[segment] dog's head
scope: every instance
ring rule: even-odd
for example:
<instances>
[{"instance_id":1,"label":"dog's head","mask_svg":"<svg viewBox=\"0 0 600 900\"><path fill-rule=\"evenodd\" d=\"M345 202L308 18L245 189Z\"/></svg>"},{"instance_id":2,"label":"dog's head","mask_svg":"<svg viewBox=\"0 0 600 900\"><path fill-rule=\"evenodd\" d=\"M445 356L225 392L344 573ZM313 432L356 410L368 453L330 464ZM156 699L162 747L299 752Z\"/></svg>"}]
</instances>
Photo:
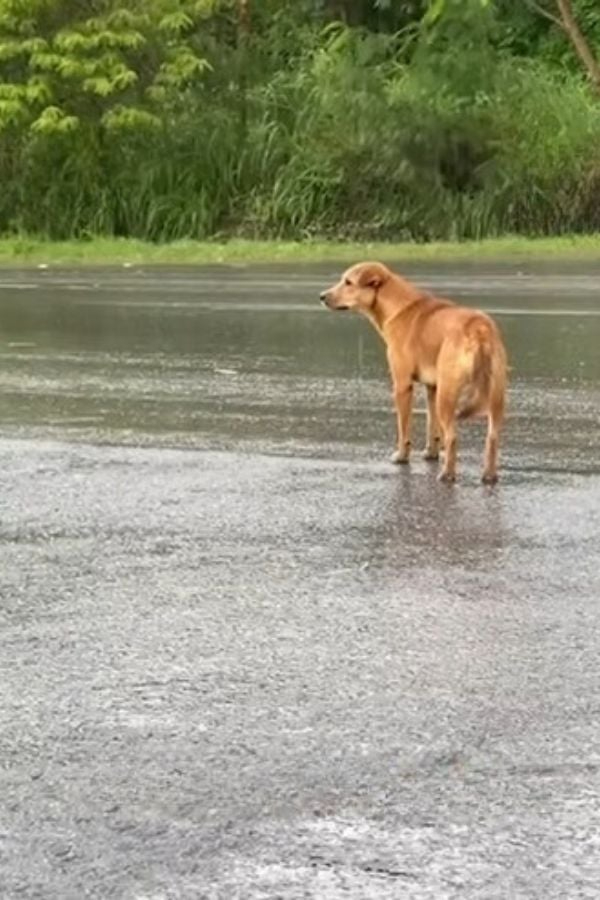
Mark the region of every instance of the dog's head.
<instances>
[{"instance_id":1,"label":"dog's head","mask_svg":"<svg viewBox=\"0 0 600 900\"><path fill-rule=\"evenodd\" d=\"M390 270L383 264L376 262L364 262L357 264L346 270L339 282L320 294L320 300L329 308L333 310L354 310L367 313L373 308L379 291L391 276Z\"/></svg>"}]
</instances>

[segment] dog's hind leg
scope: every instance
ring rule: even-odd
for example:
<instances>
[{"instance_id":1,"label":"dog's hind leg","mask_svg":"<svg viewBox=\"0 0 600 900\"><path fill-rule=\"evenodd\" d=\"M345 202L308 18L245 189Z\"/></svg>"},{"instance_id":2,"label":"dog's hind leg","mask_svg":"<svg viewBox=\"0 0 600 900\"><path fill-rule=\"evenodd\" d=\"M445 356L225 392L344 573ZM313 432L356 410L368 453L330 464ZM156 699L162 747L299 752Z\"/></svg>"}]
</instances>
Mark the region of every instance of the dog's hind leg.
<instances>
[{"instance_id":1,"label":"dog's hind leg","mask_svg":"<svg viewBox=\"0 0 600 900\"><path fill-rule=\"evenodd\" d=\"M488 413L488 425L485 448L484 459L484 466L482 474L482 481L486 484L495 484L498 479L497 469L499 440L499 436L504 417L504 397L502 392L499 392L497 396L492 396Z\"/></svg>"},{"instance_id":2,"label":"dog's hind leg","mask_svg":"<svg viewBox=\"0 0 600 900\"><path fill-rule=\"evenodd\" d=\"M456 411L460 387L451 383L440 383L437 388L436 403L436 412L443 441L444 457L442 470L438 476L440 481L453 482L456 478L457 444Z\"/></svg>"}]
</instances>

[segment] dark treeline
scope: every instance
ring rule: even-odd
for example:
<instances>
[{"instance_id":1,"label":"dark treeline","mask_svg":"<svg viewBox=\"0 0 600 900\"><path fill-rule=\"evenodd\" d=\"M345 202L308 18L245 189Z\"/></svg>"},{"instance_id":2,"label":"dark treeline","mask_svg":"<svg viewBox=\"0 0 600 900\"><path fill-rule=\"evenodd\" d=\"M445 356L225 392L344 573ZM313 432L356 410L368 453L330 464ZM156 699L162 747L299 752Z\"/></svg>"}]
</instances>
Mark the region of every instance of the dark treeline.
<instances>
[{"instance_id":1,"label":"dark treeline","mask_svg":"<svg viewBox=\"0 0 600 900\"><path fill-rule=\"evenodd\" d=\"M595 0L283 0L0 0L0 232L60 238L117 235L157 240L237 235L264 237L320 237L411 240L477 238L511 232L534 235L600 231L600 4Z\"/></svg>"}]
</instances>

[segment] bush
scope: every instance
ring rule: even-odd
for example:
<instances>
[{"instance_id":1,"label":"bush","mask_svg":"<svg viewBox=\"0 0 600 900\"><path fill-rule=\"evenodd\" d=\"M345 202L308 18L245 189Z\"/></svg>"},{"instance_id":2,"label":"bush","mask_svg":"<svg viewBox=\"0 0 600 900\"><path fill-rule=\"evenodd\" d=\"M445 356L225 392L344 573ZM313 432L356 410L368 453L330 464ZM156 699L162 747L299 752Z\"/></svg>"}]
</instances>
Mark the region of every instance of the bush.
<instances>
[{"instance_id":1,"label":"bush","mask_svg":"<svg viewBox=\"0 0 600 900\"><path fill-rule=\"evenodd\" d=\"M455 4L456 15L434 31L408 28L396 34L375 33L337 23L323 27L305 15L274 14L255 33L239 36L228 3L195 25L175 20L177 67L157 68L175 52L168 41L155 52L153 67L144 69L145 91L124 83L104 96L97 82L66 97L51 80L52 93L15 97L15 84L31 84L32 75L9 60L13 81L0 87L5 119L0 138L0 231L63 238L102 234L137 237L157 241L232 235L301 238L311 236L418 240L475 238L512 232L536 235L595 230L600 226L600 107L577 72L565 72L544 61L514 57L498 39L489 11L479 4ZM120 51L131 72L138 72L141 43L130 35ZM156 46L161 30L148 21L141 37ZM71 0L53 0L54 7Z\"/></svg>"}]
</instances>

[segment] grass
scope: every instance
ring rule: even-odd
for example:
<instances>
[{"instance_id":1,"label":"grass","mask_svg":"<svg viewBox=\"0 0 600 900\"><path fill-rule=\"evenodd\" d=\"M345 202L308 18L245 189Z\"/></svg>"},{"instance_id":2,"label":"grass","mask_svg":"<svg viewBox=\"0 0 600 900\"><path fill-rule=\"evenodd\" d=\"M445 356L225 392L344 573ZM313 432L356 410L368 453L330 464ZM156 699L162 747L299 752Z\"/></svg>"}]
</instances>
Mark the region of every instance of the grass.
<instances>
[{"instance_id":1,"label":"grass","mask_svg":"<svg viewBox=\"0 0 600 900\"><path fill-rule=\"evenodd\" d=\"M514 236L476 241L419 244L403 243L343 243L316 241L301 242L234 240L223 242L182 241L168 244L154 244L135 240L103 238L81 241L55 242L24 238L0 238L0 266L40 266L181 265L318 262L325 261L348 262L367 258L403 262L435 261L439 262L588 261L600 260L600 234L532 239Z\"/></svg>"}]
</instances>

